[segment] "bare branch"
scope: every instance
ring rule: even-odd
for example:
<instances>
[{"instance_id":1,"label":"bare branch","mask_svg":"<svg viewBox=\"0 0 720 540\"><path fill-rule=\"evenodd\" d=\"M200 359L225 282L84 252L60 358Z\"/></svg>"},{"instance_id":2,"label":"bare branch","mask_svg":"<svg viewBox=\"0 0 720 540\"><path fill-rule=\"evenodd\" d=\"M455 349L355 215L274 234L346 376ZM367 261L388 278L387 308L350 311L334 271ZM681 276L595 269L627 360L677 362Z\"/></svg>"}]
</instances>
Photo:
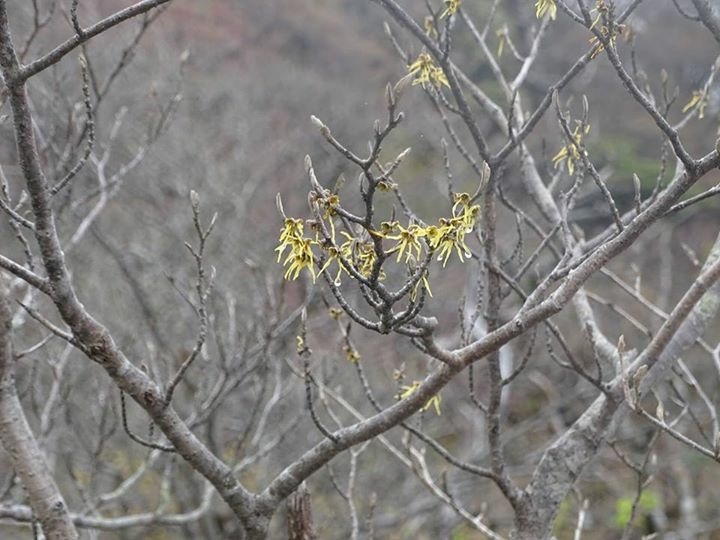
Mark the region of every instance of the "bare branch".
<instances>
[{"instance_id":1,"label":"bare branch","mask_svg":"<svg viewBox=\"0 0 720 540\"><path fill-rule=\"evenodd\" d=\"M35 75L60 61L65 56L79 46L94 37L116 26L129 19L147 12L172 0L143 0L135 4L113 14L87 28L76 28L77 34L42 57L15 71L10 78L6 77L6 81L9 85L20 84Z\"/></svg>"}]
</instances>

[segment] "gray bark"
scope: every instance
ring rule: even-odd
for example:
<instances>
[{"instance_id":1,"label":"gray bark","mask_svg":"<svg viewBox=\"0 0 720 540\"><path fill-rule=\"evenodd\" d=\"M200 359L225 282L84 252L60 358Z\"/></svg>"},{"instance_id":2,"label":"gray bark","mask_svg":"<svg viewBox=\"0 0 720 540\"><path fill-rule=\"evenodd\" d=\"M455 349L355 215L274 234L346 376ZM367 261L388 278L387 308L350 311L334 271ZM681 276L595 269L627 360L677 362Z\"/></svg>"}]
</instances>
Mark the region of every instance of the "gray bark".
<instances>
[{"instance_id":1,"label":"gray bark","mask_svg":"<svg viewBox=\"0 0 720 540\"><path fill-rule=\"evenodd\" d=\"M697 11L701 21L711 33L719 45L720 43L720 12L717 7L713 7L709 0L692 0L693 3Z\"/></svg>"},{"instance_id":2,"label":"gray bark","mask_svg":"<svg viewBox=\"0 0 720 540\"><path fill-rule=\"evenodd\" d=\"M521 540L539 539L548 537L561 503L566 498L580 474L588 466L630 409L624 399L620 374L613 382L607 395L601 395L561 437L546 450L523 495L523 501L519 508L513 538ZM719 235L699 277L673 311L669 318L631 368L646 365L650 368L642 380L639 390L640 397L664 380L673 363L700 338L720 309L720 239Z\"/></svg>"},{"instance_id":3,"label":"gray bark","mask_svg":"<svg viewBox=\"0 0 720 540\"><path fill-rule=\"evenodd\" d=\"M0 443L9 456L13 468L28 495L30 505L41 526L45 537L51 540L73 540L79 537L68 512L66 504L47 466L43 455L26 419L16 390L14 374L14 361L11 339L11 322L12 318L8 303L8 292L4 276L0 273Z\"/></svg>"}]
</instances>

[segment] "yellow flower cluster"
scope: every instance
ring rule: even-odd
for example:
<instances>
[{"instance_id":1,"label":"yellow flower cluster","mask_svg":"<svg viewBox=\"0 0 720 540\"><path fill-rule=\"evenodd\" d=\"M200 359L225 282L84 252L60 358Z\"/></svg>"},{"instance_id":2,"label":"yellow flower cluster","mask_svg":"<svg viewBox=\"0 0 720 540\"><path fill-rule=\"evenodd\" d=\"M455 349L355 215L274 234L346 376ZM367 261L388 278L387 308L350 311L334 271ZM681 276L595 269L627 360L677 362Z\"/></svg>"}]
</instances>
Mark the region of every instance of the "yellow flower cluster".
<instances>
[{"instance_id":1,"label":"yellow flower cluster","mask_svg":"<svg viewBox=\"0 0 720 540\"><path fill-rule=\"evenodd\" d=\"M333 284L339 285L343 273L351 275L351 270L367 278L373 274L378 260L374 242L358 238L345 231L340 231L341 244L337 239L333 218L340 203L337 194L315 200L323 214L317 214L323 221L328 220L330 233L325 229L325 239L320 238L321 228L317 220L309 220L305 222L301 219L285 218L276 249L278 263L287 254L282 264L287 267L284 275L285 279L296 280L303 269L307 269L314 280L335 265ZM421 263L426 253L437 254L437 260L442 262L445 267L452 253L456 253L462 263L471 254L464 237L475 228L480 211L479 205L472 203L470 195L466 193L455 194L451 218L441 218L437 224L423 226L411 222L406 228L397 221L382 222L378 230L371 230L370 235L393 242L389 250L384 252L385 257L397 253L396 262L405 264L411 269ZM411 298L415 300L420 285L432 296L426 270L418 280L411 292ZM313 249L319 247L322 251L320 271L316 272ZM304 230L306 225L316 233L314 238L305 237ZM382 280L386 277L382 268L377 277Z\"/></svg>"},{"instance_id":2,"label":"yellow flower cluster","mask_svg":"<svg viewBox=\"0 0 720 540\"><path fill-rule=\"evenodd\" d=\"M279 253L276 261L280 262L285 251L289 248L288 254L282 264L287 267L283 278L290 280L296 280L303 269L307 269L311 274L313 281L335 263L337 270L333 280L336 285L340 285L340 279L343 272L349 273L342 260L353 265L359 273L365 277L371 276L377 257L372 243L360 241L344 231L339 232L346 240L340 245L336 246L334 226L332 226L332 238L330 242L320 242L319 237L319 231L316 222L307 221L315 231L315 239L304 237L304 223L302 219L286 218L279 238L279 245L274 250ZM320 246L325 256L325 262L321 269L316 274L315 267L315 257L313 251L313 246ZM384 278L384 273L380 272L380 279Z\"/></svg>"},{"instance_id":3,"label":"yellow flower cluster","mask_svg":"<svg viewBox=\"0 0 720 540\"><path fill-rule=\"evenodd\" d=\"M435 64L429 53L423 51L413 63L408 66L409 75L414 76L413 85L421 84L425 89L427 84L431 84L435 86L445 85L449 87L449 83L446 76L441 68Z\"/></svg>"},{"instance_id":4,"label":"yellow flower cluster","mask_svg":"<svg viewBox=\"0 0 720 540\"><path fill-rule=\"evenodd\" d=\"M422 251L422 245L419 240L426 235L426 230L415 224L411 224L406 228L401 225L396 221L391 222L383 222L381 225L381 231L373 231L372 234L385 239L397 241L396 246L391 249L388 253L393 253L397 252L397 261L398 263L405 254L405 263L415 260L416 261L420 259Z\"/></svg>"},{"instance_id":5,"label":"yellow flower cluster","mask_svg":"<svg viewBox=\"0 0 720 540\"><path fill-rule=\"evenodd\" d=\"M602 25L600 32L605 39L609 39L610 45L615 46L617 36L620 35L627 41L631 40L632 32L630 27L624 24L613 24L612 36L610 36L610 30L607 25ZM590 31L603 19L607 20L612 19L612 6L607 5L605 0L596 0L596 7L591 10L591 12L597 12L597 15L590 27ZM590 58L595 59L599 54L605 50L605 44L596 36L592 36L589 40L590 45L593 47Z\"/></svg>"},{"instance_id":6,"label":"yellow flower cluster","mask_svg":"<svg viewBox=\"0 0 720 540\"><path fill-rule=\"evenodd\" d=\"M281 233L278 247L274 250L279 253L277 260L279 263L284 253L287 248L291 249L283 264L287 269L284 275L285 279L295 280L303 269L307 268L310 272L314 282L316 278L314 266L314 258L312 247L317 242L309 238L305 238L303 233L304 225L301 219L286 218Z\"/></svg>"},{"instance_id":7,"label":"yellow flower cluster","mask_svg":"<svg viewBox=\"0 0 720 540\"><path fill-rule=\"evenodd\" d=\"M337 271L333 281L335 285L339 285L341 276L343 272L350 274L343 264L343 260L350 264L352 264L363 277L369 277L373 271L377 257L372 242L360 241L344 231L339 232L346 240L339 246L336 245L334 235L330 242L322 245L326 257L326 261L319 273L321 274L333 264L337 265ZM380 273L380 280L384 277L384 273Z\"/></svg>"},{"instance_id":8,"label":"yellow flower cluster","mask_svg":"<svg viewBox=\"0 0 720 540\"><path fill-rule=\"evenodd\" d=\"M579 121L572 134L572 141L563 147L552 159L555 168L562 168L565 163L567 164L567 170L569 175L573 175L577 164L582 158L579 147L581 146L584 136L589 133L590 128L588 125L583 129Z\"/></svg>"},{"instance_id":9,"label":"yellow flower cluster","mask_svg":"<svg viewBox=\"0 0 720 540\"><path fill-rule=\"evenodd\" d=\"M537 0L535 4L536 12L536 17L539 19L543 17L547 14L549 15L551 20L555 20L557 13L557 8L555 0Z\"/></svg>"},{"instance_id":10,"label":"yellow flower cluster","mask_svg":"<svg viewBox=\"0 0 720 540\"><path fill-rule=\"evenodd\" d=\"M397 253L397 263L404 257L406 264L412 260L419 261L423 250L423 245L420 240L424 238L431 250L438 252L437 260L442 261L444 268L454 249L462 263L464 258L470 256L470 251L465 241L465 235L474 229L480 209L479 205L470 205L470 195L466 193L455 194L452 219L441 218L438 224L422 227L414 223L405 228L397 222L383 222L380 231L373 231L373 234L382 238L398 242L388 253Z\"/></svg>"}]
</instances>

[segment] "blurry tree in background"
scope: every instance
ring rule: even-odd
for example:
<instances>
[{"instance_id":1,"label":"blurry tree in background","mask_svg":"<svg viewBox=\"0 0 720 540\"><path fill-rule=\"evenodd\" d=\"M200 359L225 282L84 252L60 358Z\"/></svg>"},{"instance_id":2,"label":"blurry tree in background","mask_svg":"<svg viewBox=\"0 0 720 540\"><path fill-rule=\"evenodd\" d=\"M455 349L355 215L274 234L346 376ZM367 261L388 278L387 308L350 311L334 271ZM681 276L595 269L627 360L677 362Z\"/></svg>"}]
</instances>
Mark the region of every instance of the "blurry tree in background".
<instances>
[{"instance_id":1,"label":"blurry tree in background","mask_svg":"<svg viewBox=\"0 0 720 540\"><path fill-rule=\"evenodd\" d=\"M718 309L720 305L720 243L717 213L720 13L709 0L625 0L349 1L330 7L317 0L278 5L248 2L238 20L226 3L143 0L133 4L0 0L0 164L0 515L2 538L510 538L704 537L720 527L716 504L720 457ZM237 34L261 36L253 69L230 71L223 67L238 52L218 38L225 23ZM199 54L150 40L157 28L181 43L207 40ZM692 72L677 72L687 50L694 50ZM382 120L368 120L369 103L383 103ZM683 42L663 37L686 28ZM302 67L311 56L323 67Z\"/></svg>"}]
</instances>

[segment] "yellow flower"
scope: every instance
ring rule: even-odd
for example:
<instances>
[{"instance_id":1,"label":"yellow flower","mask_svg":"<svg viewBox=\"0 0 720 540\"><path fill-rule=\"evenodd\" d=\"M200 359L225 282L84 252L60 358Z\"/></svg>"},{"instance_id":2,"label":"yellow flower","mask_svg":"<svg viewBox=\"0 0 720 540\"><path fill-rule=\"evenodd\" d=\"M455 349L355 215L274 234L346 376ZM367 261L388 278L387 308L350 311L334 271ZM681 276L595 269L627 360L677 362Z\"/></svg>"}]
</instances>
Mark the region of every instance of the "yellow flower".
<instances>
[{"instance_id":1,"label":"yellow flower","mask_svg":"<svg viewBox=\"0 0 720 540\"><path fill-rule=\"evenodd\" d=\"M397 251L397 262L399 262L404 254L406 264L412 257L419 261L422 251L422 246L419 239L425 236L425 230L415 224L411 224L407 229L397 224L398 233L394 235L390 234L385 236L385 238L398 241L397 245L388 252L393 253Z\"/></svg>"},{"instance_id":2,"label":"yellow flower","mask_svg":"<svg viewBox=\"0 0 720 540\"><path fill-rule=\"evenodd\" d=\"M312 246L317 244L317 241L308 238L304 238L303 233L304 224L302 219L286 218L279 239L279 244L275 249L278 253L277 261L280 262L285 250L289 248L289 252L282 264L288 267L284 275L284 279L296 280L300 273L304 269L308 269L312 276L314 282L316 278L314 266L314 255L312 251Z\"/></svg>"},{"instance_id":3,"label":"yellow flower","mask_svg":"<svg viewBox=\"0 0 720 540\"><path fill-rule=\"evenodd\" d=\"M470 195L467 193L458 193L454 195L454 204L452 208L453 218L459 218L465 226L466 232L471 232L475 225L480 212L480 205L470 205L471 199Z\"/></svg>"},{"instance_id":4,"label":"yellow flower","mask_svg":"<svg viewBox=\"0 0 720 540\"><path fill-rule=\"evenodd\" d=\"M323 217L328 218L336 215L336 209L340 204L340 200L338 194L330 194L320 200L320 207L324 210Z\"/></svg>"},{"instance_id":5,"label":"yellow flower","mask_svg":"<svg viewBox=\"0 0 720 540\"><path fill-rule=\"evenodd\" d=\"M373 242L362 241L352 236L343 230L339 233L347 239L338 249L333 243L331 248L324 248L328 253L328 260L323 267L323 271L333 262L337 262L339 267L335 282L337 283L342 272L350 273L346 269L342 264L341 259L352 265L362 276L369 277L372 273L377 258ZM381 280L385 278L385 273L381 270L378 278ZM376 235L381 236L383 235L375 231L370 231Z\"/></svg>"},{"instance_id":6,"label":"yellow flower","mask_svg":"<svg viewBox=\"0 0 720 540\"><path fill-rule=\"evenodd\" d=\"M549 14L551 20L555 20L557 12L557 7L554 0L537 0L535 4L536 12L536 17L539 19L546 15L544 14Z\"/></svg>"},{"instance_id":7,"label":"yellow flower","mask_svg":"<svg viewBox=\"0 0 720 540\"><path fill-rule=\"evenodd\" d=\"M338 287L341 283L340 277L343 271L348 273L346 268L343 265L340 258L341 256L341 251L333 245L326 248L324 246L323 248L327 256L325 263L318 273L320 275L334 262L337 266L337 272L332 282Z\"/></svg>"},{"instance_id":8,"label":"yellow flower","mask_svg":"<svg viewBox=\"0 0 720 540\"><path fill-rule=\"evenodd\" d=\"M468 229L467 225L462 217L456 217L449 220L442 218L439 226L431 226L427 228L426 235L432 248L438 251L437 261L443 261L444 268L454 249L462 263L465 257L469 258L472 254L465 242L464 237Z\"/></svg>"},{"instance_id":9,"label":"yellow flower","mask_svg":"<svg viewBox=\"0 0 720 540\"><path fill-rule=\"evenodd\" d=\"M427 52L422 52L414 62L408 66L408 70L411 75L415 76L413 85L421 84L426 89L426 84L430 83L436 86L444 85L449 87L449 83L444 73L441 68L435 65L433 59Z\"/></svg>"},{"instance_id":10,"label":"yellow flower","mask_svg":"<svg viewBox=\"0 0 720 540\"><path fill-rule=\"evenodd\" d=\"M370 231L372 235L382 238L388 238L388 236L396 231L399 225L399 221L383 221L380 226L380 230Z\"/></svg>"},{"instance_id":11,"label":"yellow flower","mask_svg":"<svg viewBox=\"0 0 720 540\"><path fill-rule=\"evenodd\" d=\"M685 113L697 107L698 113L698 118L700 119L704 118L706 106L707 106L707 97L705 91L701 90L693 91L692 96L689 102L683 107L682 112Z\"/></svg>"},{"instance_id":12,"label":"yellow flower","mask_svg":"<svg viewBox=\"0 0 720 540\"><path fill-rule=\"evenodd\" d=\"M348 345L343 346L343 350L345 353L347 361L353 363L357 363L361 357L359 353L352 347Z\"/></svg>"},{"instance_id":13,"label":"yellow flower","mask_svg":"<svg viewBox=\"0 0 720 540\"><path fill-rule=\"evenodd\" d=\"M422 284L423 287L431 297L433 296L430 287L429 281L427 277L427 271L425 271L422 276L420 280L418 280L410 294L410 298L413 302L416 300L419 288Z\"/></svg>"},{"instance_id":14,"label":"yellow flower","mask_svg":"<svg viewBox=\"0 0 720 540\"><path fill-rule=\"evenodd\" d=\"M286 218L279 238L279 246L274 250L278 252L277 262L279 262L285 249L289 247L292 249L292 244L303 237L303 220L301 219Z\"/></svg>"},{"instance_id":15,"label":"yellow flower","mask_svg":"<svg viewBox=\"0 0 720 540\"><path fill-rule=\"evenodd\" d=\"M472 255L465 241L465 235L473 230L477 218L481 208L477 205L470 206L470 196L466 193L461 193L455 196L455 204L453 208L453 219L441 218L439 225L431 225L425 231L425 235L431 248L437 251L438 255L437 260L443 262L443 269L446 265L454 249L461 263ZM463 211L458 212L459 208Z\"/></svg>"},{"instance_id":16,"label":"yellow flower","mask_svg":"<svg viewBox=\"0 0 720 540\"><path fill-rule=\"evenodd\" d=\"M453 194L454 204L452 208L453 215L456 215L456 210L457 212L458 207L466 207L469 205L471 197L468 193L464 192L460 193Z\"/></svg>"},{"instance_id":17,"label":"yellow flower","mask_svg":"<svg viewBox=\"0 0 720 540\"><path fill-rule=\"evenodd\" d=\"M574 173L576 165L582 158L579 147L583 141L585 135L589 133L590 127L586 126L583 130L579 121L576 127L572 134L572 141L562 148L552 159L555 168L562 168L566 162L568 173L571 177Z\"/></svg>"},{"instance_id":18,"label":"yellow flower","mask_svg":"<svg viewBox=\"0 0 720 540\"><path fill-rule=\"evenodd\" d=\"M291 250L284 262L282 266L288 266L283 279L296 280L303 269L309 269L314 283L316 279L316 275L314 267L314 255L312 251L312 245L317 244L314 240L307 238L302 238L294 240L290 245Z\"/></svg>"},{"instance_id":19,"label":"yellow flower","mask_svg":"<svg viewBox=\"0 0 720 540\"><path fill-rule=\"evenodd\" d=\"M446 7L445 11L441 14L440 18L442 19L448 16L455 14L459 8L463 0L443 0Z\"/></svg>"},{"instance_id":20,"label":"yellow flower","mask_svg":"<svg viewBox=\"0 0 720 540\"><path fill-rule=\"evenodd\" d=\"M441 397L438 393L428 400L421 410L425 411L433 407L437 415L441 414L440 406L441 404ZM401 386L402 391L398 395L398 399L404 399L408 397L416 391L420 386L420 381L413 381L412 385L405 385Z\"/></svg>"},{"instance_id":21,"label":"yellow flower","mask_svg":"<svg viewBox=\"0 0 720 540\"><path fill-rule=\"evenodd\" d=\"M356 247L355 257L358 263L358 272L364 277L368 277L371 275L376 263L377 259L373 244L369 242L361 242ZM379 279L384 279L385 275L382 270L379 275Z\"/></svg>"},{"instance_id":22,"label":"yellow flower","mask_svg":"<svg viewBox=\"0 0 720 540\"><path fill-rule=\"evenodd\" d=\"M480 205L474 205L465 207L461 216L460 217L464 224L466 228L466 232L470 232L475 226L475 224L480 213Z\"/></svg>"},{"instance_id":23,"label":"yellow flower","mask_svg":"<svg viewBox=\"0 0 720 540\"><path fill-rule=\"evenodd\" d=\"M296 343L297 353L300 355L311 352L306 343L303 337L304 336L299 335L297 336L296 337Z\"/></svg>"},{"instance_id":24,"label":"yellow flower","mask_svg":"<svg viewBox=\"0 0 720 540\"><path fill-rule=\"evenodd\" d=\"M423 410L428 410L431 406L434 407L435 411L438 416L441 415L441 411L440 407L441 403L441 398L440 394L437 394L430 398L430 399L426 404Z\"/></svg>"},{"instance_id":25,"label":"yellow flower","mask_svg":"<svg viewBox=\"0 0 720 540\"><path fill-rule=\"evenodd\" d=\"M602 25L600 32L607 41L609 36L609 42L615 47L616 38L619 34L627 41L632 40L632 30L630 26L623 24L613 24L610 25L614 28L610 37L610 30L606 24ZM606 4L605 0L596 0L596 7L590 11L598 13L591 25L590 28L591 32L599 22L603 21L607 22L613 20L613 7ZM605 45L596 35L589 39L589 44L593 47L590 58L594 60L601 52L605 50Z\"/></svg>"},{"instance_id":26,"label":"yellow flower","mask_svg":"<svg viewBox=\"0 0 720 540\"><path fill-rule=\"evenodd\" d=\"M426 233L426 237L431 247L434 248L437 246L439 239L444 232L436 225L432 225L427 227L425 231Z\"/></svg>"},{"instance_id":27,"label":"yellow flower","mask_svg":"<svg viewBox=\"0 0 720 540\"><path fill-rule=\"evenodd\" d=\"M376 188L381 192L389 192L393 190L396 186L396 184L386 180L382 180L377 183L377 184Z\"/></svg>"},{"instance_id":28,"label":"yellow flower","mask_svg":"<svg viewBox=\"0 0 720 540\"><path fill-rule=\"evenodd\" d=\"M322 247L327 256L325 263L317 275L321 275L333 262L337 265L337 272L333 281L336 286L339 286L341 282L340 278L343 272L350 274L346 267L343 264L343 260L347 263L353 262L354 249L358 243L356 239L345 231L339 233L346 238L345 242L338 248L335 243L334 228L332 240L326 242Z\"/></svg>"}]
</instances>

